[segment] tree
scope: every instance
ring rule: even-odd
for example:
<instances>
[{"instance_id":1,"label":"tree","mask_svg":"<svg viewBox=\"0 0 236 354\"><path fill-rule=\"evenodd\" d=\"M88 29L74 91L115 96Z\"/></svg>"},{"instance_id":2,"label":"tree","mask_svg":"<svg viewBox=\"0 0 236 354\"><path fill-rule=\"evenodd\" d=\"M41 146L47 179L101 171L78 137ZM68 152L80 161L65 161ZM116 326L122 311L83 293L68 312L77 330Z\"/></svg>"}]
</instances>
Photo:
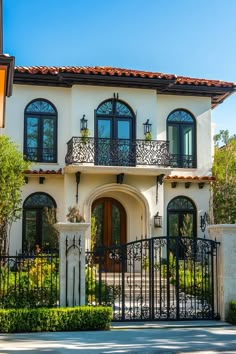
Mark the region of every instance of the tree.
<instances>
[{"instance_id":1,"label":"tree","mask_svg":"<svg viewBox=\"0 0 236 354\"><path fill-rule=\"evenodd\" d=\"M22 153L18 149L15 143L11 141L9 137L5 136L0 136L0 251L6 252L7 246L7 234L13 222L20 218L22 209L21 202L21 190L25 182L24 179L24 171L28 169L30 165L30 163L24 160Z\"/></svg>"},{"instance_id":2,"label":"tree","mask_svg":"<svg viewBox=\"0 0 236 354\"><path fill-rule=\"evenodd\" d=\"M213 174L216 178L216 182L213 183L213 222L217 224L224 223L232 224L236 222L236 205L235 201L236 197L236 135L230 136L228 130L221 130L219 134L215 135L214 139L215 145L214 159L213 168Z\"/></svg>"}]
</instances>

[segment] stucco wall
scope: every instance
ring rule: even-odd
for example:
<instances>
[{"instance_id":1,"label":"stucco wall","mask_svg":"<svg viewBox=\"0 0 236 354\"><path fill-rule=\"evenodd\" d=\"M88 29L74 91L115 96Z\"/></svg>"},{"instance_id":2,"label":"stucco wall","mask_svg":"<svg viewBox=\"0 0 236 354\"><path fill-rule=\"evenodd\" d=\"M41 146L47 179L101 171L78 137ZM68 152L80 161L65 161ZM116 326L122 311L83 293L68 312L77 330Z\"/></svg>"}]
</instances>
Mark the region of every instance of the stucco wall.
<instances>
[{"instance_id":1,"label":"stucco wall","mask_svg":"<svg viewBox=\"0 0 236 354\"><path fill-rule=\"evenodd\" d=\"M67 150L67 143L72 136L80 136L80 120L85 113L90 132L90 136L94 136L94 110L105 100L113 97L114 93L132 108L136 116L136 138L144 139L143 124L148 118L152 126L152 139L167 140L166 119L171 112L176 109L185 109L190 111L196 119L197 141L197 161L198 167L194 169L165 169L166 174L182 176L202 176L210 174L212 158L211 121L211 103L209 98L187 96L157 95L155 90L136 89L77 85L69 89L61 88L14 85L13 97L7 99L6 116L6 128L1 132L9 135L23 150L24 122L24 110L29 102L38 98L46 99L52 102L58 111L58 163L34 163L30 169L56 170L65 167L65 157ZM170 200L178 195L185 195L192 199L196 206L199 220L199 213L207 211L209 204L209 187L207 183L200 191L197 184L192 183L189 189L184 188L184 184L179 183L176 189L171 188L171 183L156 184L156 176L163 172L156 166L156 172L151 174L148 167L142 169L139 175L125 174L123 186L116 185L116 174L107 170L106 174L89 174L85 172L81 173L81 180L79 185L78 194L79 205L86 218L90 217L93 194L97 189L104 190L103 195L116 197L124 206L127 211L127 230L128 240L132 240L141 236L155 236L166 235L166 209ZM66 173L62 176L46 176L45 184L39 185L37 177L29 177L29 182L23 189L22 201L30 194L36 192L44 192L50 194L56 201L58 208L58 221L64 221L69 206L75 205L76 188L75 173ZM21 248L21 240L19 236L22 232L22 222L18 221L12 228L11 243L17 248ZM158 210L163 217L163 229L157 229L153 228L153 217ZM199 236L203 236L198 227ZM88 197L91 201L88 207ZM114 190L113 185L117 186Z\"/></svg>"},{"instance_id":2,"label":"stucco wall","mask_svg":"<svg viewBox=\"0 0 236 354\"><path fill-rule=\"evenodd\" d=\"M143 139L143 124L148 118L152 124L152 133L153 139L166 140L166 120L169 114L176 109L186 109L190 111L196 119L197 127L197 146L198 168L190 173L206 174L210 171L212 159L211 122L210 98L182 96L164 95L156 95L155 90L134 89L110 87L83 86L78 85L70 89L46 87L39 87L19 85L14 85L14 93L12 97L7 100L6 115L6 129L2 131L11 137L23 149L23 142L24 112L25 108L29 102L37 98L42 98L51 101L56 107L58 114L58 164L50 164L50 166L55 166L64 167L64 162L67 149L66 144L72 136L80 136L80 120L84 114L88 120L88 127L92 136L94 136L94 111L102 101L112 97L114 93L119 94L119 98L127 103L133 110L136 116L136 138ZM49 164L35 164L39 167L47 167ZM182 169L179 173L188 174L190 170L185 171Z\"/></svg>"}]
</instances>

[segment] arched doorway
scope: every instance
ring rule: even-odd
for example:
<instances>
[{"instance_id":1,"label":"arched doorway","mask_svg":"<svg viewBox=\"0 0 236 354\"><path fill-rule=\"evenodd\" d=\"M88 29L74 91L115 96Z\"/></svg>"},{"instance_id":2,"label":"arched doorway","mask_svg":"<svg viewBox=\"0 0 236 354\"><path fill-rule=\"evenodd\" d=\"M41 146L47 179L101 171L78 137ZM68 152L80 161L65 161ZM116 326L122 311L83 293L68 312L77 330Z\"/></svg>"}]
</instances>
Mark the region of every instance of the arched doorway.
<instances>
[{"instance_id":1,"label":"arched doorway","mask_svg":"<svg viewBox=\"0 0 236 354\"><path fill-rule=\"evenodd\" d=\"M99 248L108 248L106 249L117 247L127 242L126 226L127 222L126 212L123 206L120 202L113 198L107 197L103 197L94 201L92 207L92 215L95 219L95 229L96 231L94 235L92 235L92 242L93 248L95 252L99 250ZM108 271L112 263L109 250L104 252L104 266Z\"/></svg>"}]
</instances>

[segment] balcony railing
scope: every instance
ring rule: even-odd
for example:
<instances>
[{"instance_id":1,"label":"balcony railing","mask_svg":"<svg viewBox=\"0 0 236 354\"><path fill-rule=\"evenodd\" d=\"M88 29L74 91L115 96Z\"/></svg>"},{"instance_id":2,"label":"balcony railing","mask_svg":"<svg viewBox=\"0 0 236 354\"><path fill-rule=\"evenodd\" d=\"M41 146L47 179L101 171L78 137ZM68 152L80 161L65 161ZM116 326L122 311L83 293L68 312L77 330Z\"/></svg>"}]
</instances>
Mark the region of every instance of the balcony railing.
<instances>
[{"instance_id":1,"label":"balcony railing","mask_svg":"<svg viewBox=\"0 0 236 354\"><path fill-rule=\"evenodd\" d=\"M86 163L90 163L95 165L112 166L127 166L146 165L162 167L166 167L170 166L169 143L165 141L154 140L150 141L142 140L114 139L98 138L76 137L72 137L70 141L67 143L68 147L65 161L67 165Z\"/></svg>"}]
</instances>

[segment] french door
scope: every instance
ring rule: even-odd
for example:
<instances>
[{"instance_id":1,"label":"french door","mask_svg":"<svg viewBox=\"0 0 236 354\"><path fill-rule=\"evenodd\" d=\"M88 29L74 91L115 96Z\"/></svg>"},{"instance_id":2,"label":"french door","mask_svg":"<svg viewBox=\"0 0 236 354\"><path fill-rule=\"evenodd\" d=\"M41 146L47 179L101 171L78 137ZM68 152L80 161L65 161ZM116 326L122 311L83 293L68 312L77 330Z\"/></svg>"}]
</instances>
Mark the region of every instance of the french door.
<instances>
[{"instance_id":1,"label":"french door","mask_svg":"<svg viewBox=\"0 0 236 354\"><path fill-rule=\"evenodd\" d=\"M126 229L126 213L124 208L121 203L116 200L112 198L105 197L97 199L93 204L92 209L92 214L95 218L96 222L95 223L96 227L95 244L94 250L99 256L99 250L103 252L102 256L103 268L105 271L114 270L114 266L115 248L127 242ZM120 267L119 262L117 262L116 271Z\"/></svg>"},{"instance_id":2,"label":"french door","mask_svg":"<svg viewBox=\"0 0 236 354\"><path fill-rule=\"evenodd\" d=\"M113 100L106 101L99 106L96 112L96 164L98 165L127 166L134 165L135 161L134 146L134 130L135 118L131 109L126 105L118 100L112 99Z\"/></svg>"}]
</instances>

